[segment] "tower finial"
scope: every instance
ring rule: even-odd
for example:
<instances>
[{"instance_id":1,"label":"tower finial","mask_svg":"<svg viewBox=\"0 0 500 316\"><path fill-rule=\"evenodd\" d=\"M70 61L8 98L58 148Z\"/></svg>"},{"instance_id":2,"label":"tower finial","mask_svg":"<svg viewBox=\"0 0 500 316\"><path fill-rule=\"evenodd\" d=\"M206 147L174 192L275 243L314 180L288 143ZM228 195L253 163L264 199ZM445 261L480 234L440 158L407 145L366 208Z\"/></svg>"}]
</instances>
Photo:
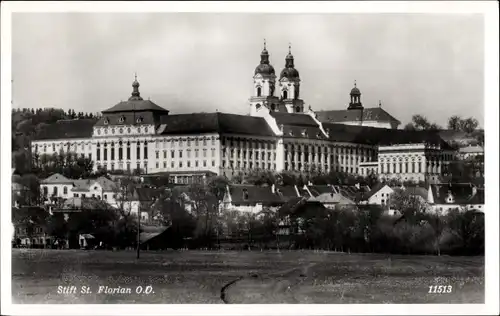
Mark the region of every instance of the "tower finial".
<instances>
[{"instance_id":1,"label":"tower finial","mask_svg":"<svg viewBox=\"0 0 500 316\"><path fill-rule=\"evenodd\" d=\"M381 105L381 100L379 100L379 106L381 109L382 103Z\"/></svg>"},{"instance_id":2,"label":"tower finial","mask_svg":"<svg viewBox=\"0 0 500 316\"><path fill-rule=\"evenodd\" d=\"M266 40L264 37L264 50L266 50Z\"/></svg>"},{"instance_id":3,"label":"tower finial","mask_svg":"<svg viewBox=\"0 0 500 316\"><path fill-rule=\"evenodd\" d=\"M291 54L291 44L289 41L289 54Z\"/></svg>"},{"instance_id":4,"label":"tower finial","mask_svg":"<svg viewBox=\"0 0 500 316\"><path fill-rule=\"evenodd\" d=\"M137 80L137 72L134 72L134 76L136 82Z\"/></svg>"},{"instance_id":5,"label":"tower finial","mask_svg":"<svg viewBox=\"0 0 500 316\"><path fill-rule=\"evenodd\" d=\"M356 80L354 80L354 87L358 86L357 85Z\"/></svg>"}]
</instances>

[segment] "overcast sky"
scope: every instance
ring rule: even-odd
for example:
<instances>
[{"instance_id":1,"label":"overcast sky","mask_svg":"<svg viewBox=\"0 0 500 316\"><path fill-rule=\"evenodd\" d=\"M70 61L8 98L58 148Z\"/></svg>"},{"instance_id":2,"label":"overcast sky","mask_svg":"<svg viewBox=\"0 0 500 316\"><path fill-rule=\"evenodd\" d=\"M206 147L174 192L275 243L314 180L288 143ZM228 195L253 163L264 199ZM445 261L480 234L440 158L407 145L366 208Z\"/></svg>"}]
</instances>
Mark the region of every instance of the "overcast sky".
<instances>
[{"instance_id":1,"label":"overcast sky","mask_svg":"<svg viewBox=\"0 0 500 316\"><path fill-rule=\"evenodd\" d=\"M292 14L132 13L53 13L14 13L13 17L12 66L14 83L13 98L15 107L56 107L78 111L102 111L129 97L132 90L131 85L137 70L141 95L174 113L221 111L242 114L249 113L248 99L252 93L253 73L259 62L264 38L266 39L271 62L278 74L284 65L289 41L301 78L301 96L314 110L345 109L349 100L349 93L356 79L364 107L374 107L382 99L382 107L405 124L413 114L421 114L444 126L448 117L455 114L476 117L483 127L484 47L483 19L480 15L380 14L344 14L302 15Z\"/></svg>"}]
</instances>

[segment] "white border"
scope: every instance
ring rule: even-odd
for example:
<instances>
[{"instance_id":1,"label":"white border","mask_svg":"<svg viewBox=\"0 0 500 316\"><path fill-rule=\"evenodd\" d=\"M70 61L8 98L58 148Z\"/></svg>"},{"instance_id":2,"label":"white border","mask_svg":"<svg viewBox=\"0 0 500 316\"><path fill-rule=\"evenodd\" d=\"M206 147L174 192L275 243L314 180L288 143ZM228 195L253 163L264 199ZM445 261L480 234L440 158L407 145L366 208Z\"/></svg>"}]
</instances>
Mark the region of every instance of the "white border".
<instances>
[{"instance_id":1,"label":"white border","mask_svg":"<svg viewBox=\"0 0 500 316\"><path fill-rule=\"evenodd\" d=\"M498 47L499 30L498 3L494 1L459 2L291 2L119 2L101 2L1 2L1 81L2 85L1 102L1 178L1 224L2 258L1 262L2 280L1 288L2 314L49 315L85 315L89 314L130 315L140 314L161 315L167 314L188 315L196 314L213 315L231 315L235 314L248 315L287 315L376 314L393 315L448 314L452 315L467 314L472 315L499 314L498 268L499 256L498 230L499 226L498 167L499 156L498 129L499 106ZM407 305L402 304L386 305L359 304L353 305L219 305L126 305L118 307L114 305L11 305L11 281L10 210L11 154L10 150L11 112L11 12L69 12L245 12L280 13L473 13L485 14L485 92L486 170L486 207L488 220L486 222L486 287L485 304Z\"/></svg>"}]
</instances>

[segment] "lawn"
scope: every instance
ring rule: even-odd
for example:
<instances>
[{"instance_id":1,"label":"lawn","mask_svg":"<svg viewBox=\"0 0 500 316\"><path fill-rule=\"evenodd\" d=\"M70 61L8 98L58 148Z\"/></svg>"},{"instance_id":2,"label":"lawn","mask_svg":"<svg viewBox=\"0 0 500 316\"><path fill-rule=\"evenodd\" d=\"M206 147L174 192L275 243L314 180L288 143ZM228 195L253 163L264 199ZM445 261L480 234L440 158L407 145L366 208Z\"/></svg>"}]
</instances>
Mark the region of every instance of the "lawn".
<instances>
[{"instance_id":1,"label":"lawn","mask_svg":"<svg viewBox=\"0 0 500 316\"><path fill-rule=\"evenodd\" d=\"M184 251L142 252L139 261L135 257L135 252L129 251L112 252L107 251L12 249L12 291L14 303L201 303L319 303L323 304L358 303L484 303L484 257L412 256L372 254L351 254L305 251L266 251L222 252ZM451 285L451 293L435 294L429 293L429 285ZM109 292L114 288L130 289L131 293L98 293L100 286L108 286ZM66 286L69 293L58 293L58 286ZM89 288L89 292L81 293L83 285ZM76 293L69 290L69 286L75 286ZM140 285L143 293L135 293Z\"/></svg>"}]
</instances>

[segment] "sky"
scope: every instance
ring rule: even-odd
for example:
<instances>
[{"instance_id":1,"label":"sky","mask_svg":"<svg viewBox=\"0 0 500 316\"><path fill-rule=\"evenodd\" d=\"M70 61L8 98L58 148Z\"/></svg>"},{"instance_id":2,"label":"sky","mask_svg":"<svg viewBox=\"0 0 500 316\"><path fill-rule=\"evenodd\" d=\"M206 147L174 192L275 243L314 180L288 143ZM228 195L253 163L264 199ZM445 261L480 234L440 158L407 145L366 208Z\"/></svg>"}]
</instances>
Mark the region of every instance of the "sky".
<instances>
[{"instance_id":1,"label":"sky","mask_svg":"<svg viewBox=\"0 0 500 316\"><path fill-rule=\"evenodd\" d=\"M354 79L362 93L361 100L365 107L377 107L380 99L384 109L405 124L410 121L413 114L420 114L445 127L449 116L475 117L484 127L484 29L482 16L476 14L333 14L197 13L14 13L12 17L12 55L13 103L15 107L54 107L89 112L99 112L127 99L132 91L131 85L136 71L142 96L169 110L171 114L195 112L221 112L249 114L248 98L253 94L253 71L259 63L264 38L267 43L271 63L278 74L284 66L289 43L301 78L301 98L315 110L346 109Z\"/></svg>"}]
</instances>

